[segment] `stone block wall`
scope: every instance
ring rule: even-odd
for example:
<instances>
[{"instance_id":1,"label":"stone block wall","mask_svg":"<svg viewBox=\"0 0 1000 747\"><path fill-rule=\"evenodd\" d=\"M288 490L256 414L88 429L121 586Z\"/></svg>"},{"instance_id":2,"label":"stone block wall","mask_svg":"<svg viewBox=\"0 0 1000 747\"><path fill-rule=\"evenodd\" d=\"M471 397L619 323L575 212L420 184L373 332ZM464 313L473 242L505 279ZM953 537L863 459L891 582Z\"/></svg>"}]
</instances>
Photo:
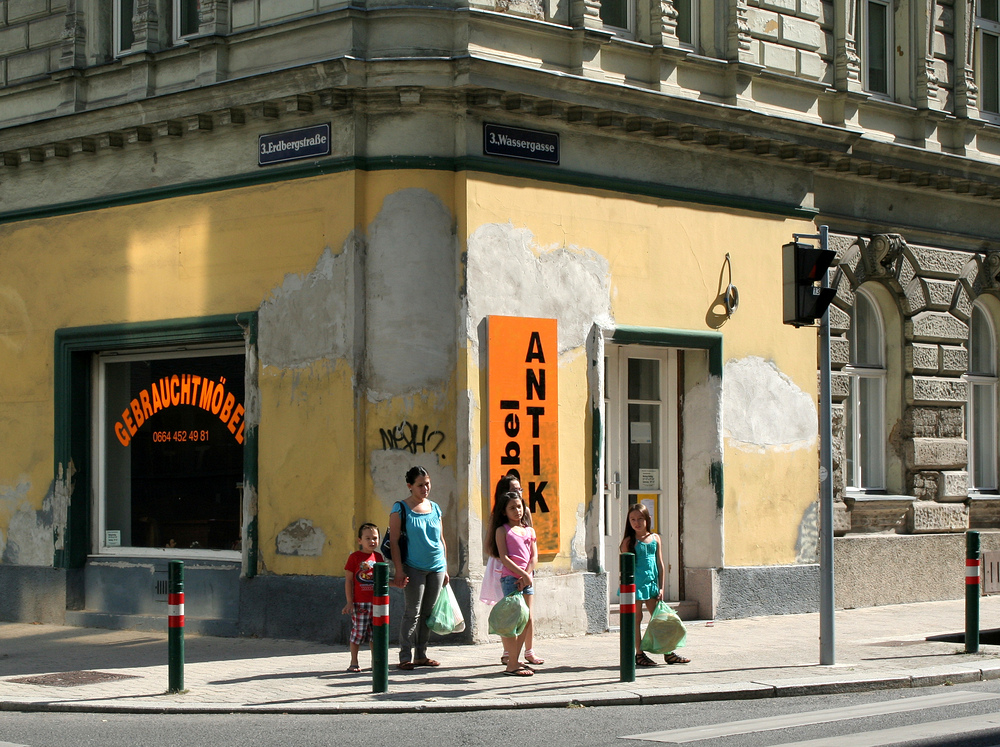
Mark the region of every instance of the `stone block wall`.
<instances>
[{"instance_id":1,"label":"stone block wall","mask_svg":"<svg viewBox=\"0 0 1000 747\"><path fill-rule=\"evenodd\" d=\"M65 24L67 0L6 0L0 3L0 86L14 85L44 76L57 69L62 50L61 45Z\"/></svg>"},{"instance_id":2,"label":"stone block wall","mask_svg":"<svg viewBox=\"0 0 1000 747\"><path fill-rule=\"evenodd\" d=\"M830 247L838 252L838 293L831 310L831 356L833 375L835 497L844 504L838 507L836 533L885 533L906 534L945 533L996 527L1000 521L1000 497L970 496L966 420L969 321L974 301L982 294L999 294L1000 282L986 267L1000 267L1000 256L914 245L894 234L869 237L833 236ZM901 400L901 419L885 423L887 472L903 476L880 494L863 494L846 488L845 408L850 392L850 323L855 291L865 283L877 284L890 294L902 319L901 340L885 339L888 350L902 349L902 356L887 356L886 401ZM886 325L887 339L893 334L892 325ZM892 366L903 367L893 375Z\"/></svg>"},{"instance_id":3,"label":"stone block wall","mask_svg":"<svg viewBox=\"0 0 1000 747\"><path fill-rule=\"evenodd\" d=\"M832 4L816 0L748 0L747 19L754 62L776 72L824 82L830 85L834 83L831 63L832 29L828 22L831 15Z\"/></svg>"}]
</instances>

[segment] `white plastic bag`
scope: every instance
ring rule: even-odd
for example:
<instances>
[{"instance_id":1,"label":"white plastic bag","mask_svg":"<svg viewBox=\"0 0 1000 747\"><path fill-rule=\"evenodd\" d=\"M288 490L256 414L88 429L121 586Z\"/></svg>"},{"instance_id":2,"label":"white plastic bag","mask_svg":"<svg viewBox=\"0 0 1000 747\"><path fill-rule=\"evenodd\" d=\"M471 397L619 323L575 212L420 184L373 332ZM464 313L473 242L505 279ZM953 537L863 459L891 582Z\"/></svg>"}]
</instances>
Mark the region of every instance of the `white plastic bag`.
<instances>
[{"instance_id":1,"label":"white plastic bag","mask_svg":"<svg viewBox=\"0 0 1000 747\"><path fill-rule=\"evenodd\" d=\"M481 590L480 601L488 605L494 605L504 596L502 590L500 580L502 565L497 558L490 556L486 565Z\"/></svg>"}]
</instances>

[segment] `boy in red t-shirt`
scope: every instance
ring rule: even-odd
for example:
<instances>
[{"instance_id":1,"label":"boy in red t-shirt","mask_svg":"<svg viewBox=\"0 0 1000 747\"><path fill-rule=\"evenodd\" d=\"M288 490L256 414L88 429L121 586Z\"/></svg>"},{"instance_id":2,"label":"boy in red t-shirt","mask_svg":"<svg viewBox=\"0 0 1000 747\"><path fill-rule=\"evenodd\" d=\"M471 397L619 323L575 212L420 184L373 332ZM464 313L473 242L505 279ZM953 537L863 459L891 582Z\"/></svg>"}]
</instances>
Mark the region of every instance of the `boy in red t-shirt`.
<instances>
[{"instance_id":1,"label":"boy in red t-shirt","mask_svg":"<svg viewBox=\"0 0 1000 747\"><path fill-rule=\"evenodd\" d=\"M372 620L374 578L374 563L383 562L383 556L376 550L379 546L379 531L376 525L364 522L358 530L358 540L360 551L352 552L345 565L345 593L347 601L342 613L351 615L352 628L349 640L351 655L351 661L347 671L356 673L361 671L358 658L360 644L367 643L371 646L373 633Z\"/></svg>"}]
</instances>

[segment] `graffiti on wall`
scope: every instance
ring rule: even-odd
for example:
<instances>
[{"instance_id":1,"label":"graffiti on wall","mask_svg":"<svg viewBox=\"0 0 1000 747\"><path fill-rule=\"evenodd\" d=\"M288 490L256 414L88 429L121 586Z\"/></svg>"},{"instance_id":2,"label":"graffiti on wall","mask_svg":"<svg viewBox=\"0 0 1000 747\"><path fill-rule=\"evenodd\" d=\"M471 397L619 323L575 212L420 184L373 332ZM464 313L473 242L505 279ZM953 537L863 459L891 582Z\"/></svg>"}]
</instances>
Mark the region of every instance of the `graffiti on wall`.
<instances>
[{"instance_id":1,"label":"graffiti on wall","mask_svg":"<svg viewBox=\"0 0 1000 747\"><path fill-rule=\"evenodd\" d=\"M408 451L413 454L429 452L436 452L445 440L445 434L439 430L431 430L429 425L422 426L404 420L399 425L386 429L380 428L383 449Z\"/></svg>"}]
</instances>

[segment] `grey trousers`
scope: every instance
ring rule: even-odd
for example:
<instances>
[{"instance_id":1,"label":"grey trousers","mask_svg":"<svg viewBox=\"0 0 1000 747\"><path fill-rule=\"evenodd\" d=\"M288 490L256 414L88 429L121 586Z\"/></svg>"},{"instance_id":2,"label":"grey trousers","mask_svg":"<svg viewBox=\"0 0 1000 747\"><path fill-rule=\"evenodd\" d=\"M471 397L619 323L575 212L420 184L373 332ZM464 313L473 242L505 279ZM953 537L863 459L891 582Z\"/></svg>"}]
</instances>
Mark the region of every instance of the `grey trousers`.
<instances>
[{"instance_id":1,"label":"grey trousers","mask_svg":"<svg viewBox=\"0 0 1000 747\"><path fill-rule=\"evenodd\" d=\"M416 569L404 564L404 569L409 580L404 589L404 610L400 633L400 644L399 662L425 659L430 630L426 623L443 585L445 573Z\"/></svg>"}]
</instances>

